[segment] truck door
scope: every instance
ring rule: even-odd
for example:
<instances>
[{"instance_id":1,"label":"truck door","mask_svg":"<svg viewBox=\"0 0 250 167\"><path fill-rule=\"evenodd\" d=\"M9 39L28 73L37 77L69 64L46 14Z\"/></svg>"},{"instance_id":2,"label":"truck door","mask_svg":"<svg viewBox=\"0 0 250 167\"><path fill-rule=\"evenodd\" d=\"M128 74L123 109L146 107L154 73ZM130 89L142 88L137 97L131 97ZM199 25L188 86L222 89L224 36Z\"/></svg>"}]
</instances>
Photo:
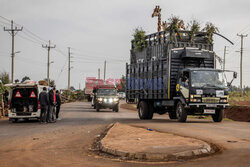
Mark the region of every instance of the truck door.
<instances>
[{"instance_id":1,"label":"truck door","mask_svg":"<svg viewBox=\"0 0 250 167\"><path fill-rule=\"evenodd\" d=\"M189 72L183 72L183 74L179 81L180 89L180 91L182 95L185 99L188 99L189 97L189 86L190 82L189 82L190 80L189 75L190 77Z\"/></svg>"}]
</instances>

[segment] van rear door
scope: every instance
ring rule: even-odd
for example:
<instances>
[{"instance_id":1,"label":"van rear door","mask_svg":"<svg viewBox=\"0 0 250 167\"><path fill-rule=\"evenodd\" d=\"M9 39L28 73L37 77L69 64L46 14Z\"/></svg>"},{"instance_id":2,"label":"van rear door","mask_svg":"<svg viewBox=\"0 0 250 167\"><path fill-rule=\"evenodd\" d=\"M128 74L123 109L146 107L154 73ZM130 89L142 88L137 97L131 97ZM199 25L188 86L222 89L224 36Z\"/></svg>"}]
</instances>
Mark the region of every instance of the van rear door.
<instances>
[{"instance_id":1,"label":"van rear door","mask_svg":"<svg viewBox=\"0 0 250 167\"><path fill-rule=\"evenodd\" d=\"M37 88L13 88L12 96L11 100L11 104L10 106L11 110L16 112L18 116L19 115L31 115L32 112L37 112L38 108L38 93Z\"/></svg>"}]
</instances>

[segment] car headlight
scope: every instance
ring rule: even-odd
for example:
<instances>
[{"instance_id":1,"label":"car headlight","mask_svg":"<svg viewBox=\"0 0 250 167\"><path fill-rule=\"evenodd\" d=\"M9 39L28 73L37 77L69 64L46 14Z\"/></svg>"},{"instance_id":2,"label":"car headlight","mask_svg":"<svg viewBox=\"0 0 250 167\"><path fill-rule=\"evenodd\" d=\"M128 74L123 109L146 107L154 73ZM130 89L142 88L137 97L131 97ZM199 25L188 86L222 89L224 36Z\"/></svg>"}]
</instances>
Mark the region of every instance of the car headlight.
<instances>
[{"instance_id":1,"label":"car headlight","mask_svg":"<svg viewBox=\"0 0 250 167\"><path fill-rule=\"evenodd\" d=\"M120 100L118 98L114 98L114 102L116 102Z\"/></svg>"},{"instance_id":2,"label":"car headlight","mask_svg":"<svg viewBox=\"0 0 250 167\"><path fill-rule=\"evenodd\" d=\"M110 97L109 102L113 102L113 99L111 98Z\"/></svg>"},{"instance_id":3,"label":"car headlight","mask_svg":"<svg viewBox=\"0 0 250 167\"><path fill-rule=\"evenodd\" d=\"M98 101L103 101L103 98L97 98Z\"/></svg>"}]
</instances>

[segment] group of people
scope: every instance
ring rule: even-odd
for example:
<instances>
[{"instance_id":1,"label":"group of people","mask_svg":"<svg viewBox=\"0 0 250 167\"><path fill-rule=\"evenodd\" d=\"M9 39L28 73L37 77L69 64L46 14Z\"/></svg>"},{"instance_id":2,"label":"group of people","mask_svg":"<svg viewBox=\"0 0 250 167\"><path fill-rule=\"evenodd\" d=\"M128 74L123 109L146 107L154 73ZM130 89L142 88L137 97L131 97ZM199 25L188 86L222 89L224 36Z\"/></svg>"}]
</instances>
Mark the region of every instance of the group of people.
<instances>
[{"instance_id":1,"label":"group of people","mask_svg":"<svg viewBox=\"0 0 250 167\"><path fill-rule=\"evenodd\" d=\"M47 88L45 87L43 87L43 91L40 93L39 98L41 112L40 121L42 123L52 123L57 121L55 120L60 120L59 115L61 103L61 99L58 90L55 93L55 87L51 88L48 88L49 90L48 94L47 92ZM56 110L56 116L55 118L54 114Z\"/></svg>"}]
</instances>

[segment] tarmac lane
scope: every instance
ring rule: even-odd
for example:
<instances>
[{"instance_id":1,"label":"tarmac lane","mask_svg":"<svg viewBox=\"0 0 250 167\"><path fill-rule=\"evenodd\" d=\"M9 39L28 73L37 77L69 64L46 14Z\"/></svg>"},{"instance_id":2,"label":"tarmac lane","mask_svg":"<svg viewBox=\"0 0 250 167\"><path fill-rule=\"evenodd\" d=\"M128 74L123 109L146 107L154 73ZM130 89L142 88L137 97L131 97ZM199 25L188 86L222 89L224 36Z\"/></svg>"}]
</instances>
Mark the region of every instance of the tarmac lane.
<instances>
[{"instance_id":1,"label":"tarmac lane","mask_svg":"<svg viewBox=\"0 0 250 167\"><path fill-rule=\"evenodd\" d=\"M222 123L215 123L211 120L192 119L188 119L187 123L179 123L173 120L169 120L167 115L161 115L155 114L153 120L139 120L137 113L133 111L122 109L117 113L110 110L102 110L98 113L92 108L88 102L76 102L62 105L60 114L62 120L55 123L47 124L41 124L35 121L12 123L5 119L0 120L0 167L32 166L56 166L60 167L67 166L105 166L109 167L122 166L126 167L135 166L217 166L250 166L250 124L247 122L223 121ZM117 122L124 124L142 127L163 132L168 132L197 139L201 139L215 144L219 146L223 149L221 153L206 157L195 159L172 162L150 162L126 161L101 157L93 153L90 149L95 139L104 132L108 125Z\"/></svg>"}]
</instances>

